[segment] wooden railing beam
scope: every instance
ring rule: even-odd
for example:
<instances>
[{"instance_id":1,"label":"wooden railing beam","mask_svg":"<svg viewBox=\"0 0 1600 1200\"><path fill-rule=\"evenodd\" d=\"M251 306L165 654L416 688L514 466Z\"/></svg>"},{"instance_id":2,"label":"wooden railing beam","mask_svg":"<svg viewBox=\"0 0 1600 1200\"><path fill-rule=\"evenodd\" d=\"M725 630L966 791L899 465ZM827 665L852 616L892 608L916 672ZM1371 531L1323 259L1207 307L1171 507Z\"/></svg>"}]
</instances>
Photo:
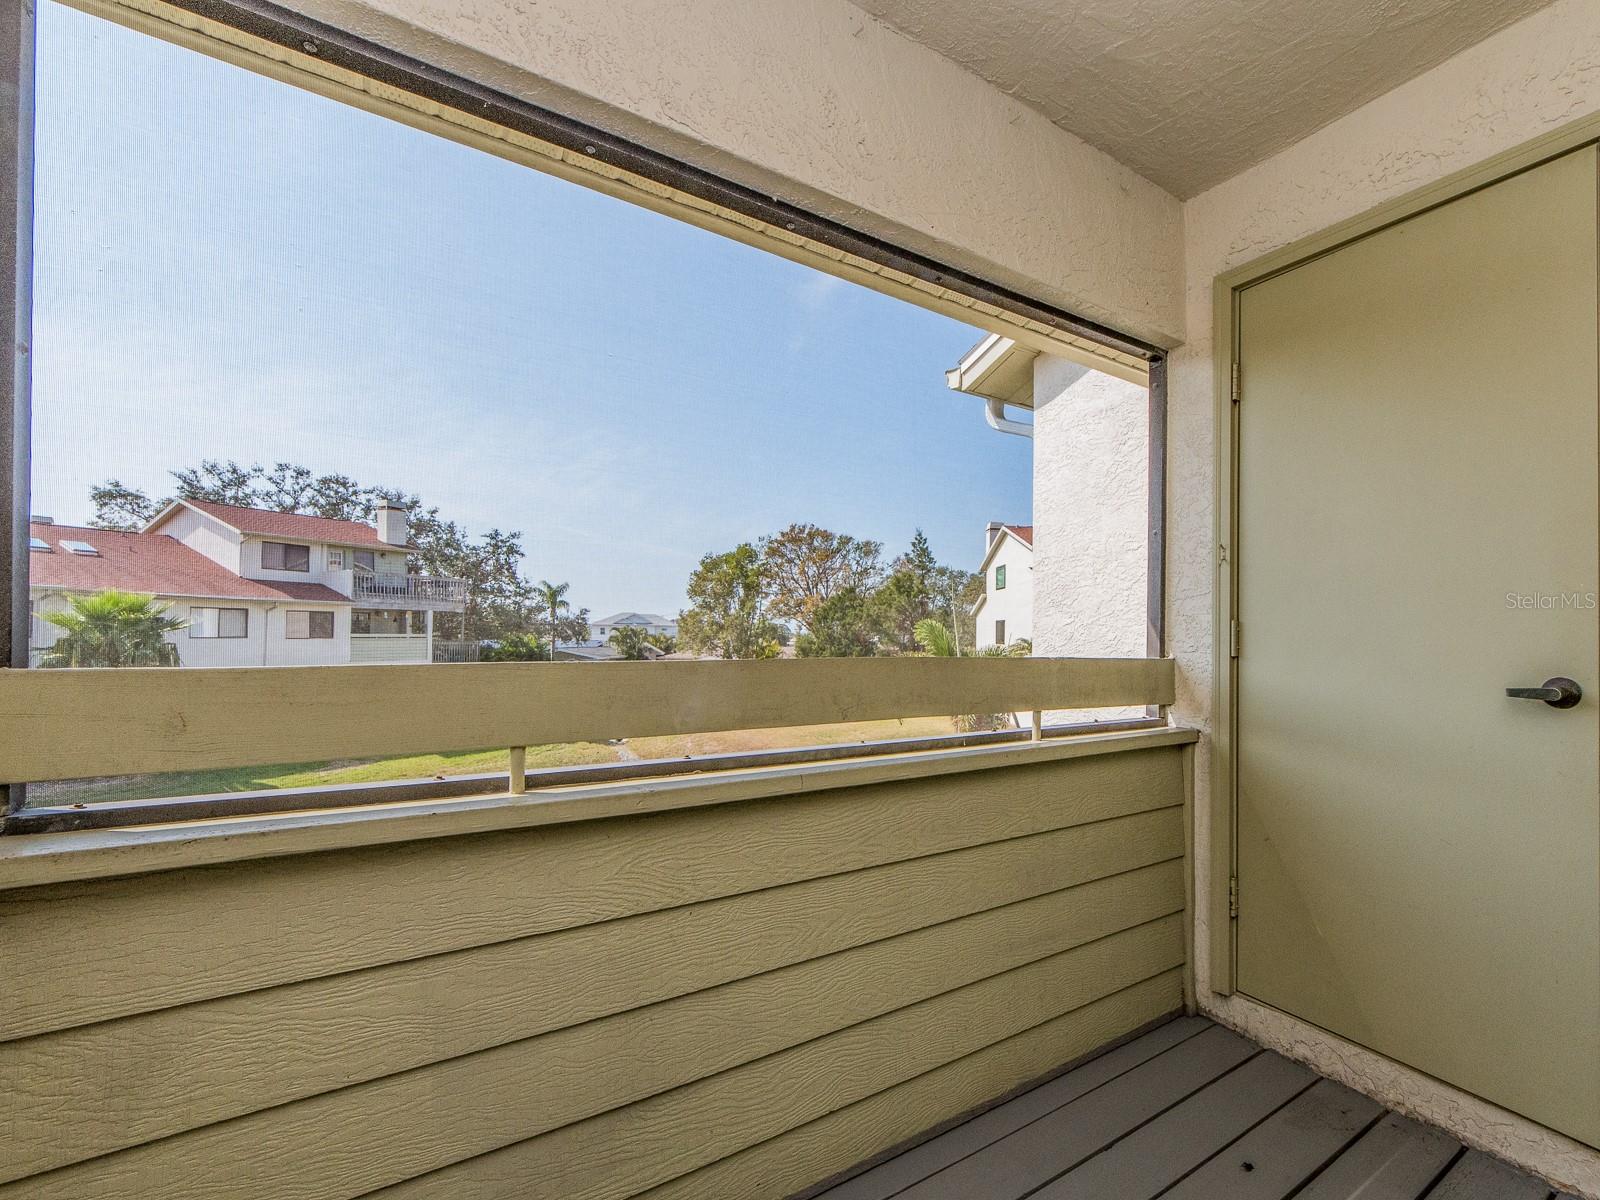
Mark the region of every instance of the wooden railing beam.
<instances>
[{"instance_id":1,"label":"wooden railing beam","mask_svg":"<svg viewBox=\"0 0 1600 1200\"><path fill-rule=\"evenodd\" d=\"M22 782L422 753L919 717L1171 704L1175 685L1173 663L1164 659L972 659L903 658L722 662L515 663L439 665L87 670L0 670L0 782Z\"/></svg>"}]
</instances>

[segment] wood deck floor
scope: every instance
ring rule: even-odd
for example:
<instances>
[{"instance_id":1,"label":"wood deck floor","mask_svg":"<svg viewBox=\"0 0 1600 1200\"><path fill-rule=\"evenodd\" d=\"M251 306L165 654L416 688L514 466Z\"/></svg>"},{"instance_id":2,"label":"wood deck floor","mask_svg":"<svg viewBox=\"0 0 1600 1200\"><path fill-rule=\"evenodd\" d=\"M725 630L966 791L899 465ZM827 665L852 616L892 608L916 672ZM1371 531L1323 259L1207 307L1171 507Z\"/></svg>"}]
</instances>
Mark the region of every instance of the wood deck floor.
<instances>
[{"instance_id":1,"label":"wood deck floor","mask_svg":"<svg viewBox=\"0 0 1600 1200\"><path fill-rule=\"evenodd\" d=\"M1173 1021L820 1193L818 1200L1064 1200L1288 1200L1571 1200L1539 1181L1463 1145L1436 1129L1386 1111L1379 1104L1201 1018Z\"/></svg>"}]
</instances>

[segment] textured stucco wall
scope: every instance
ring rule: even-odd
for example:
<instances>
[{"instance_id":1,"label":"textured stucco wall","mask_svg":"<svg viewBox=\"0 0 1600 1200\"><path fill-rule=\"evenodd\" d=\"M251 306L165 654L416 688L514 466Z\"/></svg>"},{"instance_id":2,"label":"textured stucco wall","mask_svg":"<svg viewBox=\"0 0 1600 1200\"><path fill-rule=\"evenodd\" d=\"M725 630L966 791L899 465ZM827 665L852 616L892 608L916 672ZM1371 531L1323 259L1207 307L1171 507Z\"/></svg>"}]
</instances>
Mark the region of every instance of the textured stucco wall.
<instances>
[{"instance_id":1,"label":"textured stucco wall","mask_svg":"<svg viewBox=\"0 0 1600 1200\"><path fill-rule=\"evenodd\" d=\"M1173 358L1169 380L1168 630L1170 646L1179 663L1179 719L1210 728L1215 548L1213 520L1212 282L1218 274L1600 109L1600 5L1590 0L1562 0L1545 11L1522 21L1185 205L1187 343ZM1196 949L1202 1006L1225 1021L1405 1111L1438 1122L1479 1147L1521 1163L1587 1195L1600 1195L1600 1154L1242 997L1218 998L1205 987L1210 933L1201 907ZM1209 746L1202 741L1197 782L1199 894L1205 896L1209 852Z\"/></svg>"},{"instance_id":2,"label":"textured stucco wall","mask_svg":"<svg viewBox=\"0 0 1600 1200\"><path fill-rule=\"evenodd\" d=\"M1147 636L1148 389L1048 355L1041 355L1034 363L1034 515L1035 537L1034 604L1034 653L1051 656L1144 656ZM1052 713L1051 721L1110 719L1144 714L1142 709Z\"/></svg>"},{"instance_id":3,"label":"textured stucco wall","mask_svg":"<svg viewBox=\"0 0 1600 1200\"><path fill-rule=\"evenodd\" d=\"M1170 346L1182 338L1180 205L1171 195L929 49L911 41L844 0L797 0L785 4L703 0L691 5L654 0L550 0L488 4L471 0L289 0L289 6L417 57L587 121L746 184L1138 336Z\"/></svg>"}]
</instances>

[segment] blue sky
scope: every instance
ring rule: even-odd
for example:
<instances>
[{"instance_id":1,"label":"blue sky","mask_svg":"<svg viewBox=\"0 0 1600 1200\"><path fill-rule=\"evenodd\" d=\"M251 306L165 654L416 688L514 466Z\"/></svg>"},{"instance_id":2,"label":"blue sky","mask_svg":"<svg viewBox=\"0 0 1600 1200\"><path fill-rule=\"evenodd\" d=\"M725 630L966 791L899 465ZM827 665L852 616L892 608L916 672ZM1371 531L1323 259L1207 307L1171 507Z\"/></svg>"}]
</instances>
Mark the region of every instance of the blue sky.
<instances>
[{"instance_id":1,"label":"blue sky","mask_svg":"<svg viewBox=\"0 0 1600 1200\"><path fill-rule=\"evenodd\" d=\"M88 487L111 476L164 496L170 470L209 457L296 463L418 493L476 533L493 526L522 531L528 576L571 581L573 600L599 616L619 608L677 612L688 574L700 556L803 520L883 541L893 554L922 526L942 559L975 568L986 521L1031 519L1031 443L986 429L977 400L948 391L942 376L981 331L636 207L47 2L40 7L37 135L33 510L67 523L89 519Z\"/></svg>"}]
</instances>

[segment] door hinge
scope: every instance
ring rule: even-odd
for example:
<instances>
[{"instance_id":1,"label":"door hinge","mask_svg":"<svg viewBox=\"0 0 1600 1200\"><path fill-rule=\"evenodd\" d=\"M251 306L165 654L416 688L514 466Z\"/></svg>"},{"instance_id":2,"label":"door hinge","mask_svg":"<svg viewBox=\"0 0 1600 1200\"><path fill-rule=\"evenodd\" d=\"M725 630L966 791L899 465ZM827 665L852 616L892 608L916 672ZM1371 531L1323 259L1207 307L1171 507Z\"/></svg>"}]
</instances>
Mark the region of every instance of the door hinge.
<instances>
[{"instance_id":1,"label":"door hinge","mask_svg":"<svg viewBox=\"0 0 1600 1200\"><path fill-rule=\"evenodd\" d=\"M1238 879L1236 875L1229 878L1228 904L1229 918L1238 918L1239 912Z\"/></svg>"},{"instance_id":2,"label":"door hinge","mask_svg":"<svg viewBox=\"0 0 1600 1200\"><path fill-rule=\"evenodd\" d=\"M1230 622L1229 639L1230 657L1238 658L1240 653L1242 627L1239 620L1235 619Z\"/></svg>"},{"instance_id":3,"label":"door hinge","mask_svg":"<svg viewBox=\"0 0 1600 1200\"><path fill-rule=\"evenodd\" d=\"M1232 364L1231 371L1231 398L1234 403L1238 403L1241 399L1241 365L1236 359Z\"/></svg>"}]
</instances>

